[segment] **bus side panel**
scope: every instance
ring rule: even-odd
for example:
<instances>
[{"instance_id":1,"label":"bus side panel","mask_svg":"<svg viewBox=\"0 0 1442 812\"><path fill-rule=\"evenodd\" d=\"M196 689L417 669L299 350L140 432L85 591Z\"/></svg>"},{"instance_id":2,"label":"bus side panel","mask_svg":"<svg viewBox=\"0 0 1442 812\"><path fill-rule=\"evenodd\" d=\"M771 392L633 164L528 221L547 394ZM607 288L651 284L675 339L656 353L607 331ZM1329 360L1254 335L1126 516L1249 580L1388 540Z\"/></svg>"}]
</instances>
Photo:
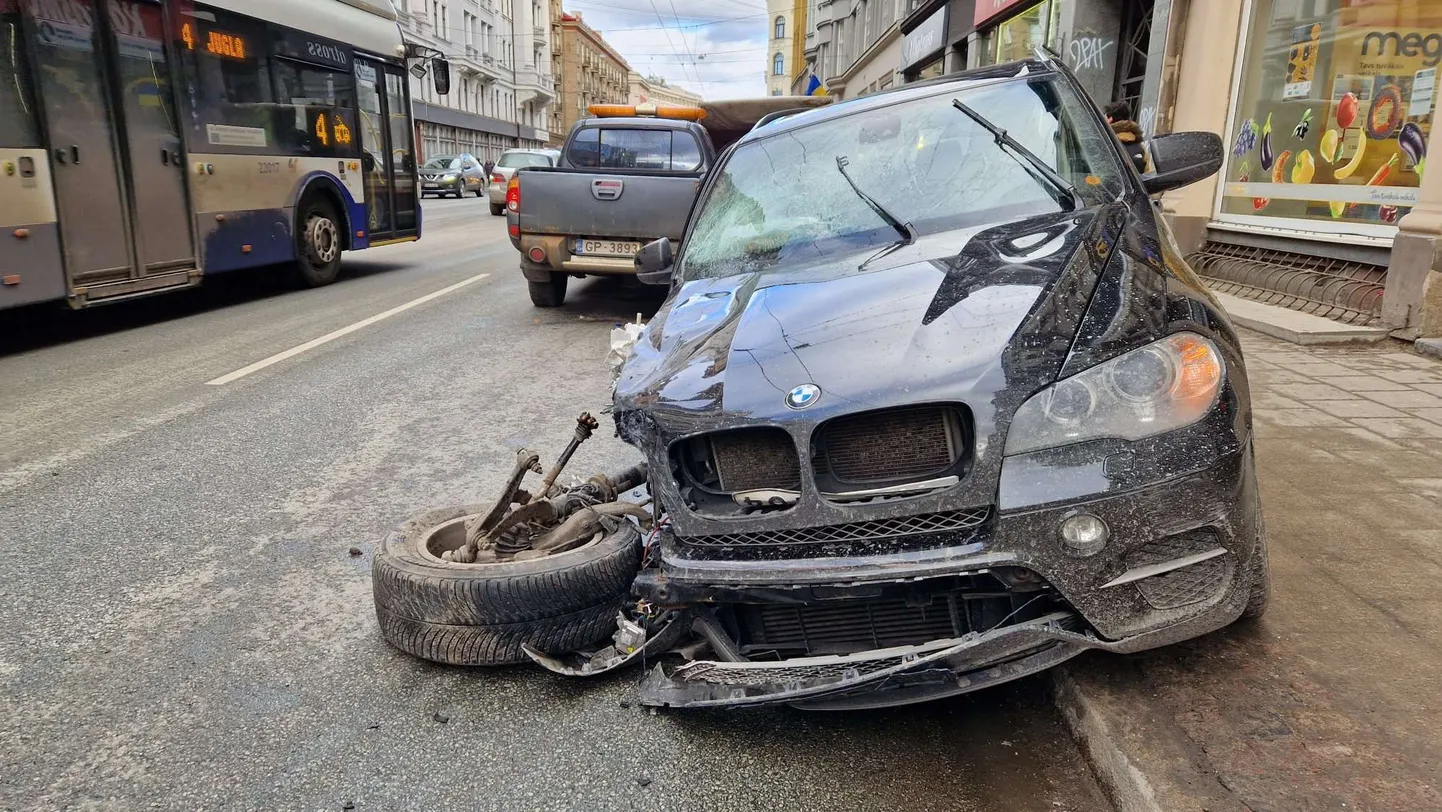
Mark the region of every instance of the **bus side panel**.
<instances>
[{"instance_id":1,"label":"bus side panel","mask_svg":"<svg viewBox=\"0 0 1442 812\"><path fill-rule=\"evenodd\" d=\"M0 309L30 303L64 298L69 292L60 248L55 203L52 189L47 151L40 149L16 149L0 148L0 230L0 280Z\"/></svg>"},{"instance_id":2,"label":"bus side panel","mask_svg":"<svg viewBox=\"0 0 1442 812\"><path fill-rule=\"evenodd\" d=\"M294 211L301 189L318 176L326 176L341 190L343 228L351 228L351 248L363 248L367 243L365 236L355 237L355 232L364 230L366 219L362 176L356 159L279 157L215 154L191 154L189 171L197 226L202 248L202 270L207 273L229 271L295 259Z\"/></svg>"}]
</instances>

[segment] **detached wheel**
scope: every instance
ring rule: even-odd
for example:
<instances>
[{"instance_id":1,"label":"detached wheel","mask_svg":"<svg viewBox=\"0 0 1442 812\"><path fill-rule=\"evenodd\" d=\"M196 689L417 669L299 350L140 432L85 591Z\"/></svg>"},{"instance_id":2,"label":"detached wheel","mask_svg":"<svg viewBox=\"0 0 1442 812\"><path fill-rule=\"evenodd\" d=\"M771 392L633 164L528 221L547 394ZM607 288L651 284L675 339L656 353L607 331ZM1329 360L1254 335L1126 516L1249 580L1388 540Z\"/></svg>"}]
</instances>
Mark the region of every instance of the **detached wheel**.
<instances>
[{"instance_id":1,"label":"detached wheel","mask_svg":"<svg viewBox=\"0 0 1442 812\"><path fill-rule=\"evenodd\" d=\"M529 294L534 307L558 307L564 302L569 277L565 274L552 272L549 281L539 282L527 280Z\"/></svg>"},{"instance_id":2,"label":"detached wheel","mask_svg":"<svg viewBox=\"0 0 1442 812\"><path fill-rule=\"evenodd\" d=\"M333 283L339 274L342 249L342 229L339 216L330 202L321 197L312 197L301 204L297 221L297 258L295 266L295 276L300 284L307 287L316 287Z\"/></svg>"},{"instance_id":3,"label":"detached wheel","mask_svg":"<svg viewBox=\"0 0 1442 812\"><path fill-rule=\"evenodd\" d=\"M629 522L617 519L612 529L577 549L542 558L494 563L460 564L441 560L441 554L464 543L464 518L486 510L481 505L433 510L407 521L385 538L377 551L372 568L375 608L382 636L392 646L423 659L455 665L499 665L530 662L520 647L526 643L546 653L565 653L596 644L614 633L616 616L627 597L640 564L641 542L639 531Z\"/></svg>"},{"instance_id":4,"label":"detached wheel","mask_svg":"<svg viewBox=\"0 0 1442 812\"><path fill-rule=\"evenodd\" d=\"M505 210L503 204L490 203L489 207L491 216L499 216L503 215Z\"/></svg>"}]
</instances>

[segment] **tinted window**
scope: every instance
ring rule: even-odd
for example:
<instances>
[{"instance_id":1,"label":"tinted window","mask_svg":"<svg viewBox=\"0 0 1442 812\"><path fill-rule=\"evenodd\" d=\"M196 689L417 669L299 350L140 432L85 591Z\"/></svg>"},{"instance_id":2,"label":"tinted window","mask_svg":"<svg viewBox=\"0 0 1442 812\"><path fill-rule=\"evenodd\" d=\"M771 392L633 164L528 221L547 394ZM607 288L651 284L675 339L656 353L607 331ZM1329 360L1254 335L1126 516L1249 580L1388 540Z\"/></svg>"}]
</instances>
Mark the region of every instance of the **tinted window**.
<instances>
[{"instance_id":1,"label":"tinted window","mask_svg":"<svg viewBox=\"0 0 1442 812\"><path fill-rule=\"evenodd\" d=\"M457 156L437 156L428 160L424 163L422 168L433 169L455 169L460 167L460 158Z\"/></svg>"},{"instance_id":2,"label":"tinted window","mask_svg":"<svg viewBox=\"0 0 1442 812\"><path fill-rule=\"evenodd\" d=\"M527 153L511 152L503 155L496 165L507 168L542 167L552 166L551 160L543 154L537 153Z\"/></svg>"},{"instance_id":3,"label":"tinted window","mask_svg":"<svg viewBox=\"0 0 1442 812\"><path fill-rule=\"evenodd\" d=\"M17 47L21 35L18 12L6 11L0 13L0 147L37 147L41 145L37 124L35 102L31 89L23 46Z\"/></svg>"},{"instance_id":4,"label":"tinted window","mask_svg":"<svg viewBox=\"0 0 1442 812\"><path fill-rule=\"evenodd\" d=\"M587 167L685 171L695 170L700 164L700 150L695 138L688 133L656 130L594 128L580 131L570 146L570 160L573 165Z\"/></svg>"}]
</instances>

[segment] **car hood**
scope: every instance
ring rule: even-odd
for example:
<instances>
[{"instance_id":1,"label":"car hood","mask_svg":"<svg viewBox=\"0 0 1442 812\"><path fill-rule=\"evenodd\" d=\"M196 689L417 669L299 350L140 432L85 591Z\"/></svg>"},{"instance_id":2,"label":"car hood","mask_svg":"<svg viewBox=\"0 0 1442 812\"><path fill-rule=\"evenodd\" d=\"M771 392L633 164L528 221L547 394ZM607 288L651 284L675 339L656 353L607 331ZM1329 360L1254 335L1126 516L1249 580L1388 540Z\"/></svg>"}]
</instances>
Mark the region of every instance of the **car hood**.
<instances>
[{"instance_id":1,"label":"car hood","mask_svg":"<svg viewBox=\"0 0 1442 812\"><path fill-rule=\"evenodd\" d=\"M1096 255L1103 212L1092 210L934 235L862 268L870 252L816 268L748 273L684 283L652 321L622 371L615 397L617 409L644 408L688 422L703 414L743 421L787 416L786 395L795 386L812 383L823 393L807 413L822 415L909 403L961 399L981 418L1000 393L1019 389L1028 394L1055 380L1095 282L1100 258Z\"/></svg>"},{"instance_id":2,"label":"car hood","mask_svg":"<svg viewBox=\"0 0 1442 812\"><path fill-rule=\"evenodd\" d=\"M613 403L619 434L661 465L672 440L693 434L759 424L784 426L803 439L814 425L839 414L920 403L962 403L971 412L974 440L969 498L989 504L998 478L1005 433L1012 414L1027 397L1055 381L1067 358L1093 291L1125 219L1125 206L1114 205L933 235L868 263L869 252L813 267L748 273L684 283L671 296L640 337L617 382ZM785 396L803 383L818 387L821 395L804 409L789 408Z\"/></svg>"}]
</instances>

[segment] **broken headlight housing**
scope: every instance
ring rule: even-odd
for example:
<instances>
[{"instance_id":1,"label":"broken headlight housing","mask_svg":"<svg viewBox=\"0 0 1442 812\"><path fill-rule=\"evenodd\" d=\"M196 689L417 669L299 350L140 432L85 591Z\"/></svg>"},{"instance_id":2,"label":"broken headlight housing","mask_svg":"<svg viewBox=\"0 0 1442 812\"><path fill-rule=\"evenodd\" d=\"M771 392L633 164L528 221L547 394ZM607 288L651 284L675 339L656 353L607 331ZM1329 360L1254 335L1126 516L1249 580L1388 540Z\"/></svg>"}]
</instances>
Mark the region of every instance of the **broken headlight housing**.
<instances>
[{"instance_id":1,"label":"broken headlight housing","mask_svg":"<svg viewBox=\"0 0 1442 812\"><path fill-rule=\"evenodd\" d=\"M1184 427L1201 419L1218 402L1225 373L1222 358L1214 343L1201 336L1183 331L1139 348L1060 381L1030 397L1015 413L1005 444L1006 456L1102 438L1139 439Z\"/></svg>"}]
</instances>

